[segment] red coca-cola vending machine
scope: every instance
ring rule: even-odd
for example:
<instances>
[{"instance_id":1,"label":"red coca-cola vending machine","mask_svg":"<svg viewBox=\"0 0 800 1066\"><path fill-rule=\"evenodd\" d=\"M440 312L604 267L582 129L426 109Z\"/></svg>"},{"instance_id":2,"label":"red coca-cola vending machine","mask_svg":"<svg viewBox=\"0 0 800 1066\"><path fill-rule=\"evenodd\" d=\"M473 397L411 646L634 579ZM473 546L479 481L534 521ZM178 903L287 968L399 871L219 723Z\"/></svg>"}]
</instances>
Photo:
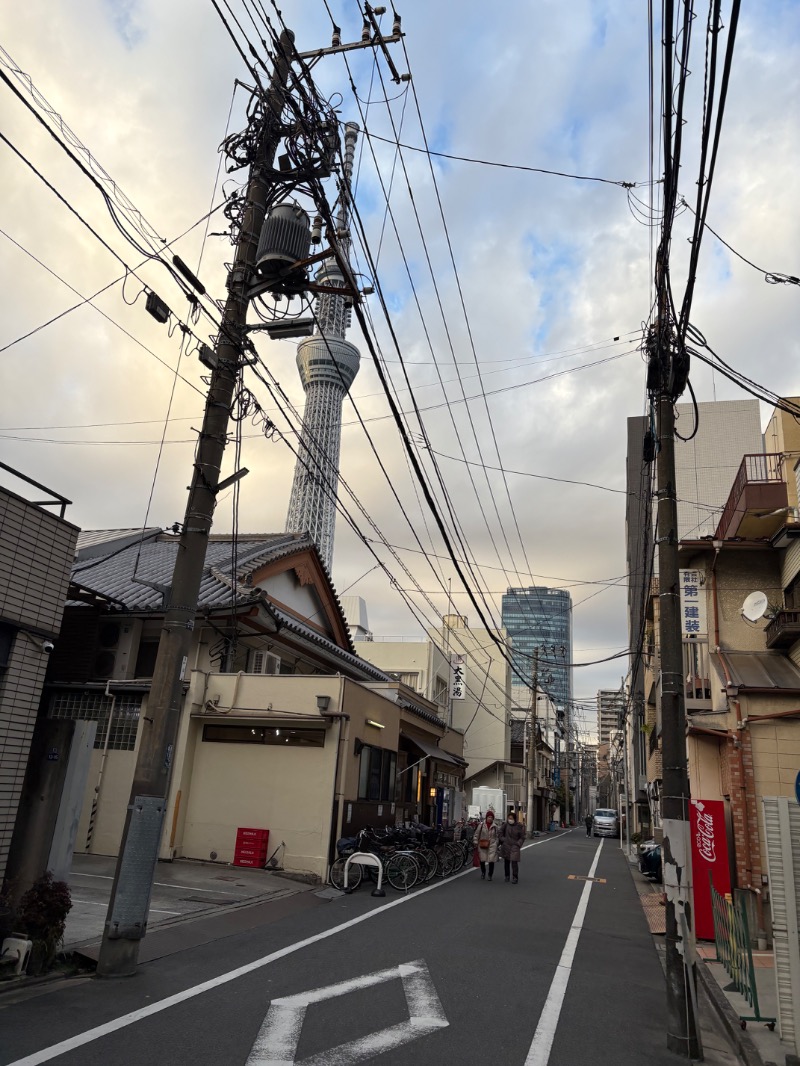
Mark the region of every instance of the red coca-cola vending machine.
<instances>
[{"instance_id":1,"label":"red coca-cola vending machine","mask_svg":"<svg viewBox=\"0 0 800 1066\"><path fill-rule=\"evenodd\" d=\"M712 801L692 799L690 809L690 822L695 935L701 939L714 939L714 932L710 885L712 880L715 890L723 895L731 892L730 867L724 809L724 802L717 800Z\"/></svg>"}]
</instances>

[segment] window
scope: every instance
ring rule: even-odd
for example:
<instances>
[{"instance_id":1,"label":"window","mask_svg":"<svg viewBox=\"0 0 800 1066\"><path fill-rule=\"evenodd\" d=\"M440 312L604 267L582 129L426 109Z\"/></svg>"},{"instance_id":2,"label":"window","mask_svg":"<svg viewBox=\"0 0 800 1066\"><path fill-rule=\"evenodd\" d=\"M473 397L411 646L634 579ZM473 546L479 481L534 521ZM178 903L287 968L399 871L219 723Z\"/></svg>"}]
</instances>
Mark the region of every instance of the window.
<instances>
[{"instance_id":1,"label":"window","mask_svg":"<svg viewBox=\"0 0 800 1066\"><path fill-rule=\"evenodd\" d=\"M48 717L58 719L97 721L98 726L94 744L94 749L102 749L105 745L106 732L113 707L108 745L109 750L134 751L142 700L141 694L127 694L117 697L115 702L102 692L84 691L56 693L52 695Z\"/></svg>"},{"instance_id":2,"label":"window","mask_svg":"<svg viewBox=\"0 0 800 1066\"><path fill-rule=\"evenodd\" d=\"M364 745L361 751L360 759L358 799L372 801L390 801L394 799L396 775L396 753L388 750Z\"/></svg>"},{"instance_id":3,"label":"window","mask_svg":"<svg viewBox=\"0 0 800 1066\"><path fill-rule=\"evenodd\" d=\"M326 729L273 727L238 725L205 724L203 728L203 742L231 743L285 746L324 747Z\"/></svg>"},{"instance_id":4,"label":"window","mask_svg":"<svg viewBox=\"0 0 800 1066\"><path fill-rule=\"evenodd\" d=\"M434 684L433 701L441 706L446 706L448 698L448 681L437 675Z\"/></svg>"}]
</instances>

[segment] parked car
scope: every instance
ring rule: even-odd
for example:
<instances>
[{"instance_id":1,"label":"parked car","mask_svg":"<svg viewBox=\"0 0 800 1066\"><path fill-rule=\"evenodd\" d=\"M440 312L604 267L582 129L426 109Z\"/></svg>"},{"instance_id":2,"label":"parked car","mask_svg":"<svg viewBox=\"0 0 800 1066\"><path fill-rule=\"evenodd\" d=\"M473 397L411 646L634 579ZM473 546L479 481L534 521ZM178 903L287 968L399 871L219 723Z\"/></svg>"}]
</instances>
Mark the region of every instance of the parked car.
<instances>
[{"instance_id":1,"label":"parked car","mask_svg":"<svg viewBox=\"0 0 800 1066\"><path fill-rule=\"evenodd\" d=\"M617 810L600 808L594 812L593 821L593 835L603 837L619 837L620 829L620 824Z\"/></svg>"}]
</instances>

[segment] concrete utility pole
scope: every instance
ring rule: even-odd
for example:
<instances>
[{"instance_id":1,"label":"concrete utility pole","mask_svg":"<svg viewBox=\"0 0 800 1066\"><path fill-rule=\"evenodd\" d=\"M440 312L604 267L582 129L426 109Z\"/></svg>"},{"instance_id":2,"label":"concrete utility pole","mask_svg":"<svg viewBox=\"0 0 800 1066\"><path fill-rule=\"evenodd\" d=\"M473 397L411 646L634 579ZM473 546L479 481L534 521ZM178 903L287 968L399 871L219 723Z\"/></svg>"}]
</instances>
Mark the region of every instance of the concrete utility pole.
<instances>
[{"instance_id":1,"label":"concrete utility pole","mask_svg":"<svg viewBox=\"0 0 800 1066\"><path fill-rule=\"evenodd\" d=\"M184 699L184 686L207 547L217 495L231 407L247 339L246 318L256 274L256 255L269 196L275 184L274 160L284 130L282 120L292 59L297 58L313 63L325 55L365 48L381 47L396 83L410 78L396 72L385 45L401 40L400 17L395 12L392 36L381 36L375 16L384 13L384 9L367 6L362 41L343 45L336 27L331 47L297 55L292 32L285 30L278 41L270 86L263 97L260 123L253 128L255 143L235 258L227 279L228 292L214 354L206 404L193 473L145 717L140 723L141 735L135 771L96 973L103 976L123 976L136 972L140 943L146 932L150 895L161 839L175 749Z\"/></svg>"},{"instance_id":2,"label":"concrete utility pole","mask_svg":"<svg viewBox=\"0 0 800 1066\"><path fill-rule=\"evenodd\" d=\"M678 526L675 480L675 424L671 330L664 306L660 306L654 341L660 377L657 399L657 432L659 448L657 458L657 526L661 670L663 863L666 898L666 964L668 1049L689 1059L702 1058L698 1021L695 1010L696 996L695 943L691 915L692 899L689 818L689 786L686 741L686 718L683 685L683 665L679 602Z\"/></svg>"},{"instance_id":3,"label":"concrete utility pole","mask_svg":"<svg viewBox=\"0 0 800 1066\"><path fill-rule=\"evenodd\" d=\"M228 293L217 343L193 475L145 717L142 721L138 755L97 970L103 976L131 975L137 967L140 940L145 934L151 887L159 850L176 740L183 706L184 686L202 576L235 386L241 364L250 286L255 276L255 258L267 202L268 182L264 175L272 168L281 135L281 116L293 47L293 34L282 33L248 184L245 210L234 260L227 282Z\"/></svg>"},{"instance_id":4,"label":"concrete utility pole","mask_svg":"<svg viewBox=\"0 0 800 1066\"><path fill-rule=\"evenodd\" d=\"M538 667L539 655L538 648L535 647L533 659L531 725L528 748L527 769L527 814L529 835L532 835L534 830L533 820L534 795L536 771L536 733L537 725Z\"/></svg>"}]
</instances>

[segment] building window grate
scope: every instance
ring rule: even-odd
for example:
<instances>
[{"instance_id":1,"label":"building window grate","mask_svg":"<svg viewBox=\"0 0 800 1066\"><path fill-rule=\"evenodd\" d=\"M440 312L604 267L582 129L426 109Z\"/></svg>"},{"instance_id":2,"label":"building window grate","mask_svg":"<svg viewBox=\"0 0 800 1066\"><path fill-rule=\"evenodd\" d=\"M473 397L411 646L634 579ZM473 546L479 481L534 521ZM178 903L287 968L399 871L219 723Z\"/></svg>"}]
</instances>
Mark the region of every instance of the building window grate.
<instances>
[{"instance_id":1,"label":"building window grate","mask_svg":"<svg viewBox=\"0 0 800 1066\"><path fill-rule=\"evenodd\" d=\"M94 749L101 749L105 746L106 734L113 701L102 692L84 692L55 692L51 698L48 717L57 719L97 721L98 726L94 744ZM142 701L142 694L127 694L116 698L108 743L108 750L134 751Z\"/></svg>"}]
</instances>

